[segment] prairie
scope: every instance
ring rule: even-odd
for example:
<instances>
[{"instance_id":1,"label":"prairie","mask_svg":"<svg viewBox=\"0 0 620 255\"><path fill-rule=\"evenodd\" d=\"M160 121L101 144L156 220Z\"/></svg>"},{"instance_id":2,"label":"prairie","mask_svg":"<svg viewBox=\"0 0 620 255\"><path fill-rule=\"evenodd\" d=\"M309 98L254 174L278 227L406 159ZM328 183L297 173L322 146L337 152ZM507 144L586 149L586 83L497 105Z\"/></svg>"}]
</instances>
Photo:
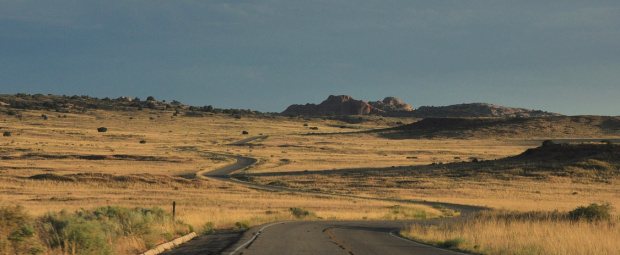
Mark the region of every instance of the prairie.
<instances>
[{"instance_id":1,"label":"prairie","mask_svg":"<svg viewBox=\"0 0 620 255\"><path fill-rule=\"evenodd\" d=\"M536 161L512 167L491 164L541 145L542 141L554 136L531 136L530 131L516 136L472 136L465 139L453 133L443 137L413 137L409 134L372 131L392 128L402 123L414 123L416 119L369 117L355 122L332 118L307 118L278 116L266 114L242 114L206 113L198 117L169 110L87 110L79 112L55 112L42 110L25 110L14 116L0 111L0 133L10 133L0 138L0 202L3 207L21 205L33 217L43 216L50 212L89 210L103 206L115 206L148 208L159 207L170 213L173 200L177 205L176 218L199 232L207 232L219 229L241 228L273 221L296 219L290 208L302 208L313 213L307 219L355 219L359 220L443 217L445 212L431 207L338 196L344 194L362 197L437 201L486 206L491 208L521 211L568 211L578 206L598 202L617 206L620 202L617 174L618 164L585 160L583 164L562 165L561 169L541 167L544 171L526 171L541 166ZM316 191L316 194L269 192L203 178L200 173L231 163L230 159L219 154L243 155L259 159L258 163L237 173L236 177L255 182ZM140 241L116 242L116 253L133 253L149 248L152 244ZM618 135L612 132L580 136L562 135L562 139L575 138L617 139ZM228 145L233 142L261 134L268 137L245 145ZM51 254L64 252L49 248L45 251ZM107 132L97 132L99 127L107 127ZM552 171L570 172L574 174L562 175ZM602 175L598 169L605 168L609 170Z\"/></svg>"},{"instance_id":2,"label":"prairie","mask_svg":"<svg viewBox=\"0 0 620 255\"><path fill-rule=\"evenodd\" d=\"M110 111L96 110L79 113L55 113L48 111L22 111L17 115L0 114L0 131L10 133L0 138L0 203L5 212L10 212L13 205L20 205L33 217L42 217L51 212L80 212L106 206L121 206L129 208L163 208L170 213L173 201L177 204L176 219L192 226L197 232L208 232L217 229L241 228L273 221L296 219L289 208L302 208L313 213L311 219L401 219L421 217L429 218L442 216L444 212L430 207L320 195L296 194L284 192L266 192L203 178L198 174L231 163L231 159L212 153L250 155L262 149L252 146L235 146L227 144L249 137L242 131L255 135L262 134L276 137L285 145L291 142L278 136L300 137L310 129L303 125L309 121L282 117L246 115L240 118L226 114L214 114L204 117L173 117L174 111L145 110L141 111ZM149 248L156 244L142 241L118 241L114 252L132 254ZM330 120L319 120L314 123L325 130L337 131L342 129ZM256 155L271 159L272 153L282 160L281 146ZM174 234L160 237L159 243L173 237L176 230L163 226L163 232ZM64 253L69 245L46 250L47 253ZM9 241L3 241L2 246L6 253L14 252ZM407 209L395 213L394 205ZM8 238L10 233L2 233L0 239ZM99 127L107 127L107 132L98 132ZM372 125L389 125L384 122Z\"/></svg>"}]
</instances>

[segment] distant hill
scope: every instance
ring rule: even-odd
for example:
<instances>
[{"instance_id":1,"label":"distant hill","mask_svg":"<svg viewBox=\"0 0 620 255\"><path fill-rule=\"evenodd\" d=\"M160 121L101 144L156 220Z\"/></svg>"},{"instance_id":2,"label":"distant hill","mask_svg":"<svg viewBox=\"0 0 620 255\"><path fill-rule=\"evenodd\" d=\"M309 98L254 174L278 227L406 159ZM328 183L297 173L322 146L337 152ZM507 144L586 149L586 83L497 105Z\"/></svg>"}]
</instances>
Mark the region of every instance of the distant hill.
<instances>
[{"instance_id":1,"label":"distant hill","mask_svg":"<svg viewBox=\"0 0 620 255\"><path fill-rule=\"evenodd\" d=\"M3 108L21 110L52 110L58 112L79 112L96 109L105 110L128 111L147 109L158 110L171 110L184 111L184 116L200 116L204 113L251 114L259 113L255 111L239 109L220 109L209 106L195 106L185 105L175 100L168 102L164 100L160 101L155 100L152 96L147 97L145 101L138 98L122 97L112 99L107 97L102 99L85 95L80 96L76 95L71 96L61 95L57 95L29 94L19 93L17 94L0 94L0 107Z\"/></svg>"},{"instance_id":2,"label":"distant hill","mask_svg":"<svg viewBox=\"0 0 620 255\"><path fill-rule=\"evenodd\" d=\"M423 106L417 109L417 110L400 100L394 97L387 97L382 101L366 102L362 100L357 100L347 95L331 95L326 100L319 104L307 104L303 105L295 104L288 107L282 114L287 115L363 115L373 114L384 116L416 117L420 118L437 117L529 117L552 116L561 116L560 114L544 112L544 111L519 108L504 107L485 103L480 103L462 104L436 107L432 106Z\"/></svg>"},{"instance_id":3,"label":"distant hill","mask_svg":"<svg viewBox=\"0 0 620 255\"><path fill-rule=\"evenodd\" d=\"M561 114L551 113L538 110L532 110L521 108L515 108L499 106L485 103L472 103L468 104L461 104L446 106L435 107L431 106L423 106L417 109L414 113L416 117L424 118L431 117L531 117L554 116L561 116Z\"/></svg>"},{"instance_id":4,"label":"distant hill","mask_svg":"<svg viewBox=\"0 0 620 255\"><path fill-rule=\"evenodd\" d=\"M598 138L611 137L616 138L620 137L620 117L598 116L547 116L545 117L516 117L512 118L492 117L464 118L426 118L420 121L387 130L383 135L393 138L473 138L477 139L498 138L543 139L552 138L556 139L563 138Z\"/></svg>"}]
</instances>

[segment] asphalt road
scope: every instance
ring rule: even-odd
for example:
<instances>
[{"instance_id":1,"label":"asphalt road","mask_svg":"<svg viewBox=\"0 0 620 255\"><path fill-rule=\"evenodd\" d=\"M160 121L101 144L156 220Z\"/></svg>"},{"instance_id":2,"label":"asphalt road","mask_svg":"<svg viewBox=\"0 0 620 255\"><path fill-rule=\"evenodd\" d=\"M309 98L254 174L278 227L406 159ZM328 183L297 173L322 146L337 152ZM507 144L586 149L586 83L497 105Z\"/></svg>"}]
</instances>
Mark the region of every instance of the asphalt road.
<instances>
[{"instance_id":1,"label":"asphalt road","mask_svg":"<svg viewBox=\"0 0 620 255\"><path fill-rule=\"evenodd\" d=\"M348 221L337 222L333 221L305 221L301 222L288 222L271 224L250 229L236 244L225 250L222 254L262 255L267 254L353 254L357 255L372 254L417 254L446 255L463 254L457 252L441 249L410 241L399 237L394 234L399 229L411 223L411 221ZM437 224L439 221L428 221L427 224ZM260 230L260 233L256 239L252 239Z\"/></svg>"},{"instance_id":2,"label":"asphalt road","mask_svg":"<svg viewBox=\"0 0 620 255\"><path fill-rule=\"evenodd\" d=\"M206 235L196 238L174 250L164 253L168 255L173 254L298 254L427 254L433 255L454 254L463 254L457 252L433 247L404 239L394 234L399 230L409 224L434 224L460 219L456 218L404 221L300 221L275 223L254 227L244 233L240 232L221 233L213 235ZM247 183L228 179L227 175L256 163L256 159L246 157L225 155L236 159L237 163L203 174L207 177L262 189L298 192L306 192ZM382 199L388 201L407 203L431 205L441 205L451 209L459 210L464 215L486 209L481 207L434 202L419 202L415 201ZM253 140L266 138L264 135L241 140L230 145L242 145Z\"/></svg>"}]
</instances>

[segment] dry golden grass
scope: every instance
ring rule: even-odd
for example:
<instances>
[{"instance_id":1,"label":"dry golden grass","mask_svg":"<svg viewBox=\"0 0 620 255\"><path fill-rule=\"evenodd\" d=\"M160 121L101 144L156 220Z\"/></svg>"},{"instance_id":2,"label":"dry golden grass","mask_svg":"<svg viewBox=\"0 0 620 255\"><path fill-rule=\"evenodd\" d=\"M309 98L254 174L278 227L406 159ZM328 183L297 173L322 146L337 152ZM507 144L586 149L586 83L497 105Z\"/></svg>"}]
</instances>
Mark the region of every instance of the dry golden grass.
<instances>
[{"instance_id":1,"label":"dry golden grass","mask_svg":"<svg viewBox=\"0 0 620 255\"><path fill-rule=\"evenodd\" d=\"M253 225L278 220L291 220L290 206L304 208L324 219L363 219L414 218L413 212L408 215L392 215L394 203L313 195L265 192L211 180L196 178L196 174L231 163L230 159L210 153L239 154L259 157L274 154L280 157L285 153L276 153L294 140L309 137L301 135L311 131L305 124L309 120L275 117L248 116L240 119L222 114L199 118L185 117L172 117L173 112L143 110L131 112L92 111L85 114L62 114L58 117L44 111L24 111L21 118L4 115L0 116L0 130L12 132L12 136L0 138L1 157L0 166L0 204L22 204L34 215L41 215L48 211L73 210L110 205L171 208L172 202L176 200L178 217L198 230L209 221L219 228L233 227L236 222L248 221ZM264 150L257 146L231 146L226 144L249 137L241 132L247 131L252 135L270 135L267 140L254 143L271 143L275 150ZM341 132L337 121L317 120L310 126L319 126L322 131ZM417 212L425 211L428 218L443 215L440 211L422 206L401 205ZM108 132L99 133L97 127L108 127ZM358 129L370 129L359 124ZM50 115L46 121L41 114ZM380 127L386 127L386 123L379 123ZM315 154L316 159L322 154Z\"/></svg>"},{"instance_id":2,"label":"dry golden grass","mask_svg":"<svg viewBox=\"0 0 620 255\"><path fill-rule=\"evenodd\" d=\"M361 131L393 126L399 119L381 118L361 124L348 124L336 120L308 119L254 115L244 115L239 118L223 114L208 115L204 117L173 117L173 111L136 111L114 112L97 110L79 114L60 114L44 111L22 111L22 118L0 114L0 131L9 131L13 135L0 138L0 205L22 204L34 215L41 215L48 211L73 210L109 205L171 208L172 201L177 201L178 218L194 226L199 231L214 226L218 228L234 227L236 222L244 221L252 225L294 218L288 210L292 207L304 208L324 219L373 219L416 218L424 213L427 217L438 217L442 212L429 207L398 204L403 209L396 213L394 203L325 195L297 194L286 192L265 192L219 181L196 178L196 174L231 163L231 159L211 154L218 153L258 157L259 163L242 172L250 174L297 172L351 168L394 167L468 161L474 159L490 160L518 154L541 143L536 140L460 139L386 139L371 133L336 134L340 132ZM540 180L521 178L506 180L481 176L474 178L454 178L443 176L355 175L344 176L334 171L324 174L268 176L253 177L259 183L283 182L292 187L317 190L327 193L343 193L371 197L450 202L519 210L570 210L577 206L594 202L608 202L615 206L620 205L620 192L616 179L604 184L578 181L574 179L557 177ZM255 141L243 146L232 146L227 144L255 135L268 135L266 139ZM108 132L97 132L97 127L108 127ZM317 132L334 134L306 135ZM242 135L242 131L248 131L249 135ZM45 121L42 114L50 116Z\"/></svg>"},{"instance_id":3,"label":"dry golden grass","mask_svg":"<svg viewBox=\"0 0 620 255\"><path fill-rule=\"evenodd\" d=\"M440 244L448 240L459 240L451 247L475 253L490 254L620 254L620 243L616 241L620 233L620 218L615 217L610 221L591 222L583 220L579 221L560 220L551 218L539 219L535 217L527 219L513 219L505 216L519 213L502 211L492 211L490 212L482 212L480 216L468 218L467 220L438 225L412 225L407 229L400 232L404 236L430 243ZM548 213L532 213L535 214L550 214Z\"/></svg>"}]
</instances>

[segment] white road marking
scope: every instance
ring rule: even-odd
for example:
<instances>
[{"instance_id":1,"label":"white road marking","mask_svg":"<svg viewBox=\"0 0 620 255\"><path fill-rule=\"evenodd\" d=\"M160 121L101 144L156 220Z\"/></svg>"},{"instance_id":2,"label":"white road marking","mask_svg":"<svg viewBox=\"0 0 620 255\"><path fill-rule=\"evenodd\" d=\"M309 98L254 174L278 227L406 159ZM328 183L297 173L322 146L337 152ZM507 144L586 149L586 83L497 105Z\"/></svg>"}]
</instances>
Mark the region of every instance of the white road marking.
<instances>
[{"instance_id":1,"label":"white road marking","mask_svg":"<svg viewBox=\"0 0 620 255\"><path fill-rule=\"evenodd\" d=\"M434 248L439 249L456 254L461 254L461 255L466 254L468 253L464 253L446 249L441 248L418 242L408 239L401 237L395 234L393 234L401 229L396 229L388 233L392 236L398 238L405 241L417 244Z\"/></svg>"},{"instance_id":2,"label":"white road marking","mask_svg":"<svg viewBox=\"0 0 620 255\"><path fill-rule=\"evenodd\" d=\"M287 223L288 221L286 222L278 222L263 226L253 237L252 239L245 243L239 246L233 251L228 254L231 255L232 255L239 251L242 248L246 246L252 242L259 236L262 231L268 227L273 226L271 225L282 224Z\"/></svg>"}]
</instances>

